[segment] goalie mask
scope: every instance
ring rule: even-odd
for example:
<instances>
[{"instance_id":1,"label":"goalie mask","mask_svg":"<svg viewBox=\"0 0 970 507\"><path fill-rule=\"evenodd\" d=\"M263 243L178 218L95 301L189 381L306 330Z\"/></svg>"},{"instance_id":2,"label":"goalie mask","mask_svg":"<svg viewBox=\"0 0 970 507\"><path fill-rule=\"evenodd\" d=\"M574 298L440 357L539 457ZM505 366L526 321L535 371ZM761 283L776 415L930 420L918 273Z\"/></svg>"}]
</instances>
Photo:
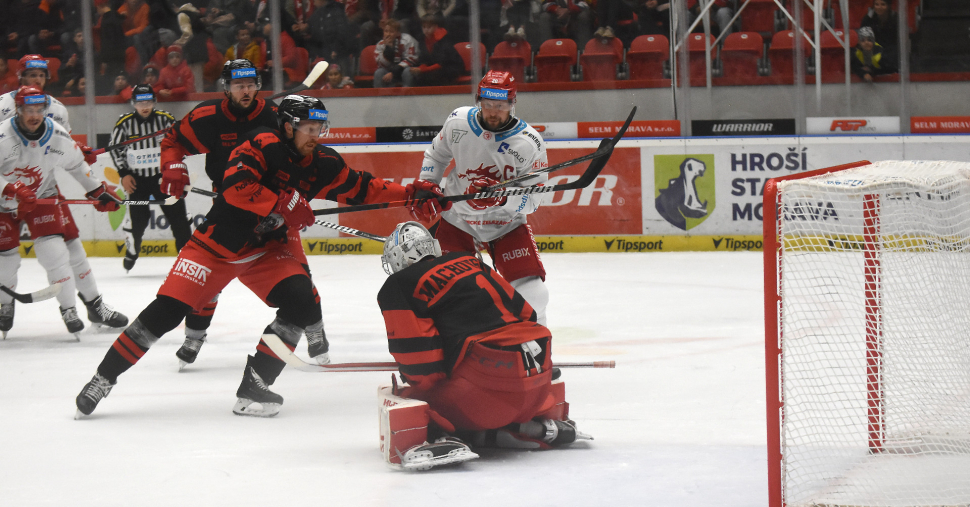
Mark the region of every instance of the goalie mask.
<instances>
[{"instance_id":1,"label":"goalie mask","mask_svg":"<svg viewBox=\"0 0 970 507\"><path fill-rule=\"evenodd\" d=\"M410 221L399 224L385 241L382 258L382 264L385 272L390 275L398 272L427 257L437 257L442 255L439 243L426 228L417 222Z\"/></svg>"}]
</instances>

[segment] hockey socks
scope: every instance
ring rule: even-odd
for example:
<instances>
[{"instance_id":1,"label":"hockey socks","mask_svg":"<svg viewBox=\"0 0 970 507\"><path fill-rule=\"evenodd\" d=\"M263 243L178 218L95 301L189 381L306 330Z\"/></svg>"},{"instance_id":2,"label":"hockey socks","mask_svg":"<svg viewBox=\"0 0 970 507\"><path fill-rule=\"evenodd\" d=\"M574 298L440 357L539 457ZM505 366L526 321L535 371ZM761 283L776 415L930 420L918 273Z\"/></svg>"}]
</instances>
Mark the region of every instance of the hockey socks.
<instances>
[{"instance_id":1,"label":"hockey socks","mask_svg":"<svg viewBox=\"0 0 970 507\"><path fill-rule=\"evenodd\" d=\"M136 364L159 338L146 328L140 317L120 334L106 354L98 368L98 373L114 384L119 376Z\"/></svg>"}]
</instances>

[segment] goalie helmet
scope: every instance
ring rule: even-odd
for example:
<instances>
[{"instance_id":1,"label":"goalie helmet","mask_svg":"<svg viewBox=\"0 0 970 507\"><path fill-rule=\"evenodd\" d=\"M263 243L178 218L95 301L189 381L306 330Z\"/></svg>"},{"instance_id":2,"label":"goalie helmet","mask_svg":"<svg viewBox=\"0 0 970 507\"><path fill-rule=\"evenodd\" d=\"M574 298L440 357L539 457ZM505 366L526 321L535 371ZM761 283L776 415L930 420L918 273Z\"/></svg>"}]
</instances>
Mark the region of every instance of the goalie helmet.
<instances>
[{"instance_id":1,"label":"goalie helmet","mask_svg":"<svg viewBox=\"0 0 970 507\"><path fill-rule=\"evenodd\" d=\"M261 89L261 78L258 71L252 61L245 59L236 59L225 62L221 74L225 92L229 94L230 88L230 84L233 79L242 79L251 78L255 80L257 90Z\"/></svg>"},{"instance_id":2,"label":"goalie helmet","mask_svg":"<svg viewBox=\"0 0 970 507\"><path fill-rule=\"evenodd\" d=\"M410 221L399 224L385 241L382 258L382 264L385 272L390 275L396 273L429 256L436 257L442 255L439 243L426 228L417 222Z\"/></svg>"}]
</instances>

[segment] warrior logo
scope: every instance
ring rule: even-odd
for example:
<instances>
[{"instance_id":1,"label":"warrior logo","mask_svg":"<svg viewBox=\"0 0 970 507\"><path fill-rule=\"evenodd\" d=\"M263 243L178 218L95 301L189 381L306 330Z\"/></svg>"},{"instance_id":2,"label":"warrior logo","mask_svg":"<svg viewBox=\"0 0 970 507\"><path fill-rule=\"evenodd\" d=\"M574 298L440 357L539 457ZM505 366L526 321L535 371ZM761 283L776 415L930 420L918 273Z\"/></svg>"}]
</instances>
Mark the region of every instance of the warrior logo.
<instances>
[{"instance_id":1,"label":"warrior logo","mask_svg":"<svg viewBox=\"0 0 970 507\"><path fill-rule=\"evenodd\" d=\"M671 224L682 230L688 230L704 221L708 217L714 206L714 180L713 175L703 179L709 165L713 167L713 156L709 155L680 156L658 155L655 158L655 179L656 191L655 206L659 214ZM706 195L707 199L701 200L700 194ZM666 187L661 187L666 181Z\"/></svg>"},{"instance_id":2,"label":"warrior logo","mask_svg":"<svg viewBox=\"0 0 970 507\"><path fill-rule=\"evenodd\" d=\"M200 285L205 285L207 280L207 276L211 273L211 269L195 262L185 259L179 259L178 263L173 270L173 273L177 275L190 280Z\"/></svg>"},{"instance_id":3,"label":"warrior logo","mask_svg":"<svg viewBox=\"0 0 970 507\"><path fill-rule=\"evenodd\" d=\"M31 189L36 191L40 184L43 176L42 172L38 166L28 167L22 168L15 168L8 173L2 173L3 176L9 179L18 179Z\"/></svg>"}]
</instances>

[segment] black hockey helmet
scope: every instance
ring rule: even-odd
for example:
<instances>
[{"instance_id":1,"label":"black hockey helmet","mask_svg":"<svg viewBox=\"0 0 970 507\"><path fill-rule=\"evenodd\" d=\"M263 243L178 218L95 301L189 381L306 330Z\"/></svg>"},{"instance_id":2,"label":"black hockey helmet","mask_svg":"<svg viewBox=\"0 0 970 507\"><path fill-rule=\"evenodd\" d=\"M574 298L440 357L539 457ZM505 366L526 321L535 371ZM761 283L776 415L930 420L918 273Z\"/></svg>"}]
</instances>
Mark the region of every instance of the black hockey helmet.
<instances>
[{"instance_id":1,"label":"black hockey helmet","mask_svg":"<svg viewBox=\"0 0 970 507\"><path fill-rule=\"evenodd\" d=\"M229 92L231 80L236 79L251 78L255 79L257 90L261 89L261 78L258 71L252 61L245 59L236 59L225 62L221 74L223 80L225 93Z\"/></svg>"},{"instance_id":2,"label":"black hockey helmet","mask_svg":"<svg viewBox=\"0 0 970 507\"><path fill-rule=\"evenodd\" d=\"M309 120L323 122L323 128L320 135L326 135L330 126L328 116L328 112L323 102L317 98L299 95L288 95L280 101L277 111L280 130L284 132L286 123L290 123L294 129L298 129L299 125L302 120Z\"/></svg>"},{"instance_id":3,"label":"black hockey helmet","mask_svg":"<svg viewBox=\"0 0 970 507\"><path fill-rule=\"evenodd\" d=\"M133 106L137 102L151 101L155 103L156 99L155 92L151 86L146 84L139 84L133 87L130 101Z\"/></svg>"}]
</instances>

